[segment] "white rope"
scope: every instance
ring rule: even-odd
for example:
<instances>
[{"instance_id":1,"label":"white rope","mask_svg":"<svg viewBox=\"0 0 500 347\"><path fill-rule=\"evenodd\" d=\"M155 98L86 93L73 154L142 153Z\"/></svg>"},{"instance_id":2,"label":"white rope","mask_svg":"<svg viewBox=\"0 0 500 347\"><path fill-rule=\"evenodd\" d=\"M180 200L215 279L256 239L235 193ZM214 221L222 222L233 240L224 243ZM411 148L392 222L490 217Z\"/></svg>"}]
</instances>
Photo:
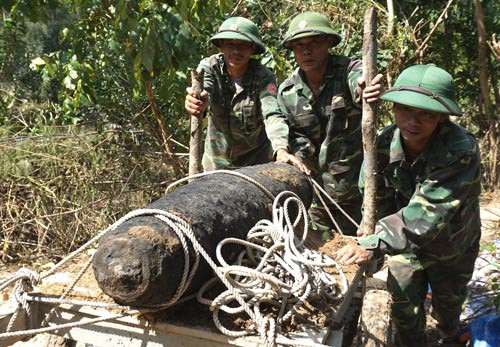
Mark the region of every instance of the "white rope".
<instances>
[{"instance_id":1,"label":"white rope","mask_svg":"<svg viewBox=\"0 0 500 347\"><path fill-rule=\"evenodd\" d=\"M323 195L328 198L329 201L333 203L338 210L355 226L359 229L359 225L341 206L322 188L320 184L310 177L309 176L309 181L310 181L316 194L320 200L322 204L326 210L330 218L336 227L339 232L343 235L343 233L334 218L326 204L321 195Z\"/></svg>"},{"instance_id":2,"label":"white rope","mask_svg":"<svg viewBox=\"0 0 500 347\"><path fill-rule=\"evenodd\" d=\"M52 332L65 329L82 326L115 319L122 317L137 314L141 312L137 311L130 311L117 314L107 316L84 320L76 322L56 325L48 327L26 330L4 333L0 334L0 343L4 339L11 337L18 337L29 336L44 333Z\"/></svg>"},{"instance_id":3,"label":"white rope","mask_svg":"<svg viewBox=\"0 0 500 347\"><path fill-rule=\"evenodd\" d=\"M31 295L27 293L25 295L27 301L33 302L44 303L54 305L70 305L86 307L103 308L111 310L114 309L123 309L124 307L123 305L101 302L78 300L73 299L69 300L65 299L48 297L36 295Z\"/></svg>"},{"instance_id":4,"label":"white rope","mask_svg":"<svg viewBox=\"0 0 500 347\"><path fill-rule=\"evenodd\" d=\"M347 281L339 266L332 259L303 248L303 244L307 236L308 227L307 212L303 204L297 196L290 192L283 192L276 197L260 184L251 178L233 171L221 170L213 172L193 175L180 180L167 187L167 192L174 186L188 180L212 174L229 174L240 177L256 185L269 197L274 200L273 207L273 222L261 221L248 233L248 242L233 239L223 241L217 249L217 257L223 266L218 267L198 242L189 224L174 214L156 209L143 209L132 211L101 232L77 250L73 252L39 278L28 273L19 274L0 285L0 290L17 280L23 279L21 287L29 286L52 274L64 264L95 243L105 234L130 219L140 216L151 215L166 223L178 236L183 247L185 268L177 291L168 302L148 307L151 312L169 307L176 303L188 288L198 266L201 255L228 289L214 300L203 299L201 289L197 296L200 302L211 304L211 308L214 312L214 322L221 332L230 336L244 336L258 330L266 346L274 346L278 343L286 345L295 344L292 340L279 338L278 333L281 329L277 324L283 324L293 316L310 296L325 292L330 300L340 300L347 290ZM0 334L0 339L16 336L25 336L103 321L137 313L139 311L117 305L130 311L121 314L62 325L16 332L8 332ZM255 324L247 331L231 331L223 327L217 315L221 309L227 312L246 312ZM229 242L237 242L246 246L247 261L240 256L241 261L256 264L256 269L240 266L228 265L222 258L220 248ZM262 302L270 302L280 307L280 315L276 318L262 315L259 308ZM341 275L343 290L332 289L336 284L332 276L324 272L321 267L335 266ZM89 266L91 259L56 303L76 303L72 300L64 300ZM29 305L26 300L42 301L26 294L28 288L20 288L16 297L21 306ZM195 250L196 257L193 267L189 269L189 250L186 238L190 241ZM294 222L289 218L288 207L291 203L299 210ZM296 239L294 230L302 220L304 226L301 240ZM241 305L239 309L230 308L227 304L236 301ZM46 318L43 324L48 324L53 309ZM106 307L98 303L93 306ZM286 196L284 203L279 202ZM322 346L314 343L310 346ZM277 298L284 300L281 304ZM203 286L203 291L209 287ZM80 301L75 304L85 304ZM12 318L17 317L17 311Z\"/></svg>"},{"instance_id":5,"label":"white rope","mask_svg":"<svg viewBox=\"0 0 500 347\"><path fill-rule=\"evenodd\" d=\"M250 177L235 171L227 170L215 170L213 171L205 172L188 176L184 178L178 180L172 183L166 188L165 193L166 194L174 187L181 183L206 176L217 174L226 174L235 176L243 179L253 184L263 191L271 200L275 199L274 195L265 187L254 179Z\"/></svg>"},{"instance_id":6,"label":"white rope","mask_svg":"<svg viewBox=\"0 0 500 347\"><path fill-rule=\"evenodd\" d=\"M0 286L0 291L7 287L9 284L15 283L13 291L13 298L17 301L17 305L7 325L6 330L7 334L11 331L20 315L22 309L24 308L28 314L28 317L31 318L32 311L30 306L25 299L23 295L24 292L33 290L33 286L38 284L40 281L40 277L37 273L26 268L21 268L13 277L4 281ZM28 328L31 328L31 319L27 319L28 324ZM1 334L0 336L0 342L2 341Z\"/></svg>"},{"instance_id":7,"label":"white rope","mask_svg":"<svg viewBox=\"0 0 500 347\"><path fill-rule=\"evenodd\" d=\"M93 253L92 255L89 260L88 260L84 266L63 293L60 298L61 300L65 299L76 285L77 283L81 278L90 266L93 258ZM41 327L43 327L47 325L50 320L56 312L58 307L57 306L52 308L41 323ZM28 306L29 307L32 305Z\"/></svg>"}]
</instances>

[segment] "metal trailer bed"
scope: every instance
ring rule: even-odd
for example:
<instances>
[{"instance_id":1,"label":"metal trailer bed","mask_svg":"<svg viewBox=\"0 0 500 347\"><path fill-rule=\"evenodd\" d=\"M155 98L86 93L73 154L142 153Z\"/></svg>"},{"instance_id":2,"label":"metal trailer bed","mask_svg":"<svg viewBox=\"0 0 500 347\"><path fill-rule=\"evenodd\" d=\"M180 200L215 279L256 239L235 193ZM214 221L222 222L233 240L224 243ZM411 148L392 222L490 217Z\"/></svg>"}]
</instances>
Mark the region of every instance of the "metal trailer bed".
<instances>
[{"instance_id":1,"label":"metal trailer bed","mask_svg":"<svg viewBox=\"0 0 500 347\"><path fill-rule=\"evenodd\" d=\"M213 347L233 346L250 347L262 346L262 341L259 336L248 336L235 338L227 336L209 327L197 326L171 321L158 321L152 324L136 316L127 316L121 318L61 329L50 333L97 347L125 346L130 347L155 347L159 346L180 347L194 346ZM344 299L339 305L331 326L318 331L312 330L295 334L287 337L296 346L310 346L315 343L335 347L341 347L343 336L343 320L346 313L350 308L353 297L361 297L360 288L363 276L364 268L360 268L354 275ZM83 320L109 316L110 312L106 310L73 305L58 305L57 314L51 318L50 323L59 325L79 322ZM30 325L32 329L40 328L41 322L54 306L50 304L34 301L32 305L31 324L28 324L28 313L23 309L10 332L27 330ZM8 323L14 312L13 304L0 306L0 334L6 331ZM0 345L7 346L25 338L14 336L2 341Z\"/></svg>"}]
</instances>

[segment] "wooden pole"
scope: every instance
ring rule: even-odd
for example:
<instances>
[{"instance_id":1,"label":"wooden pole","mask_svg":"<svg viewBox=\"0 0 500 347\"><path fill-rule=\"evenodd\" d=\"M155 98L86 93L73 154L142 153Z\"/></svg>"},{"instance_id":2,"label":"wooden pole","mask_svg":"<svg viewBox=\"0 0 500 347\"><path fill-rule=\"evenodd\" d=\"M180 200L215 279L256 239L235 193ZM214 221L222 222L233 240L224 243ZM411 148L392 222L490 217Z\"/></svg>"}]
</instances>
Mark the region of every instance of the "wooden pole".
<instances>
[{"instance_id":1,"label":"wooden pole","mask_svg":"<svg viewBox=\"0 0 500 347\"><path fill-rule=\"evenodd\" d=\"M373 234L375 229L376 193L376 177L375 177L377 166L376 129L377 125L376 108L376 103L369 103L363 100L362 131L364 158L365 186L363 207L364 205L363 224L362 229L365 235ZM364 20L363 51L363 77L367 87L370 85L372 80L376 74L377 40L376 36L377 30L376 23L377 13L373 7L365 11Z\"/></svg>"},{"instance_id":2,"label":"wooden pole","mask_svg":"<svg viewBox=\"0 0 500 347\"><path fill-rule=\"evenodd\" d=\"M189 154L189 175L193 175L201 172L202 170L201 162L202 150L202 134L203 130L202 125L203 114L198 115L191 115L190 120L190 131ZM203 70L198 71L194 70L191 73L191 87L197 98L199 98L204 86L203 80L204 74Z\"/></svg>"}]
</instances>

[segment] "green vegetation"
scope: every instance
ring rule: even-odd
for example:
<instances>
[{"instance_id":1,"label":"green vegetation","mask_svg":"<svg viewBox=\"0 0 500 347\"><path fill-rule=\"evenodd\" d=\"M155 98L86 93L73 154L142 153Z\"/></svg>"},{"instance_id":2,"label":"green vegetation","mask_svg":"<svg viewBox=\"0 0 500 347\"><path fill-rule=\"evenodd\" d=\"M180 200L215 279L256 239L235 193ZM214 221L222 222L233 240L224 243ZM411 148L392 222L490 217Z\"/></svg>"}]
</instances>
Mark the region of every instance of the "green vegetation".
<instances>
[{"instance_id":1,"label":"green vegetation","mask_svg":"<svg viewBox=\"0 0 500 347\"><path fill-rule=\"evenodd\" d=\"M460 121L482 138L486 190L493 190L499 185L497 118L500 97L497 82L500 52L488 48L487 43L494 45L493 33L500 33L500 3L492 0L477 1L459 0L448 2L408 1L394 3L395 17L391 23L388 18L387 2L342 0L335 1L209 0L172 0L164 1L128 0L105 1L97 0L7 0L1 2L0 37L0 242L0 258L4 261L18 261L35 248L38 255L54 259L68 253L128 211L145 205L162 195L166 184L187 172L186 157L177 155L187 152L188 120L183 110L187 72L196 67L201 58L216 51L207 41L224 19L231 15L246 16L258 23L268 50L261 58L282 81L294 67L292 54L280 46L290 16L305 10L315 10L328 14L343 39L336 52L351 56L360 56L363 32L363 13L369 6L376 6L379 18L379 71L387 75L387 85L403 68L416 63L435 63L451 72L459 84L459 100L466 114ZM477 4L482 5L487 38L480 45L476 19ZM480 70L486 74L487 98L481 90ZM380 109L381 124L389 121L386 110ZM486 61L481 61L480 47L487 49Z\"/></svg>"}]
</instances>

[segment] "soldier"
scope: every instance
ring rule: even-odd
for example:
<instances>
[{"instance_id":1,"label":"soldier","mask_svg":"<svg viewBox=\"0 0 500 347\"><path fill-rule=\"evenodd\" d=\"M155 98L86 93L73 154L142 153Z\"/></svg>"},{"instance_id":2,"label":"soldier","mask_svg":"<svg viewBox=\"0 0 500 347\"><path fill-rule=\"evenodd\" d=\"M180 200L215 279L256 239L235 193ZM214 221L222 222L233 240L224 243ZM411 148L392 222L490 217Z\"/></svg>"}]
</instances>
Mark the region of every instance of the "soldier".
<instances>
[{"instance_id":1,"label":"soldier","mask_svg":"<svg viewBox=\"0 0 500 347\"><path fill-rule=\"evenodd\" d=\"M209 41L221 49L222 53L216 54L202 60L198 68L204 70L204 90L198 100L189 87L185 102L185 109L192 115L203 114L209 105L208 116L208 125L202 164L205 171L266 163L273 160L273 156L277 156L279 161L291 162L303 170L307 170L301 162L287 152L288 140L288 128L285 117L280 111L276 100L277 88L274 74L250 56L265 53L265 48L261 41L257 26L250 20L240 17L232 17L223 22L218 31Z\"/></svg>"},{"instance_id":2,"label":"soldier","mask_svg":"<svg viewBox=\"0 0 500 347\"><path fill-rule=\"evenodd\" d=\"M291 22L283 42L283 46L293 50L298 67L280 86L278 92L278 100L281 110L287 115L290 129L290 151L314 173L315 177L330 196L359 224L361 217L362 198L357 185L360 167L362 162L361 107L361 96L370 102L377 99L382 87L381 82L382 75L378 75L372 80L372 85L365 88L362 80L361 61L343 56L330 54L329 49L339 44L341 38L335 33L326 17L316 12L305 12L295 17ZM322 231L332 230L335 226L321 203L316 199L309 211L312 219L312 228ZM344 234L355 235L357 227L351 222L330 202L328 206Z\"/></svg>"},{"instance_id":3,"label":"soldier","mask_svg":"<svg viewBox=\"0 0 500 347\"><path fill-rule=\"evenodd\" d=\"M358 245L345 247L337 251L336 259L347 264L365 264L371 257L382 259L384 254L392 255L388 261L389 270L387 284L393 298L393 319L397 329L397 339L400 346L425 346L425 319L424 302L429 284L432 291L432 316L436 319L444 342L454 341L458 330L460 313L466 296L466 286L471 277L478 252L480 236L479 198L480 192L480 159L478 143L470 133L449 119L449 115L463 115L455 99L455 86L452 76L445 71L433 65L416 65L404 70L397 79L394 87L382 94L381 99L393 102L392 110L395 116L395 123L381 130L377 138L378 157L377 192L377 220L375 234L362 237ZM364 175L362 170L359 185L363 187Z\"/></svg>"}]
</instances>

